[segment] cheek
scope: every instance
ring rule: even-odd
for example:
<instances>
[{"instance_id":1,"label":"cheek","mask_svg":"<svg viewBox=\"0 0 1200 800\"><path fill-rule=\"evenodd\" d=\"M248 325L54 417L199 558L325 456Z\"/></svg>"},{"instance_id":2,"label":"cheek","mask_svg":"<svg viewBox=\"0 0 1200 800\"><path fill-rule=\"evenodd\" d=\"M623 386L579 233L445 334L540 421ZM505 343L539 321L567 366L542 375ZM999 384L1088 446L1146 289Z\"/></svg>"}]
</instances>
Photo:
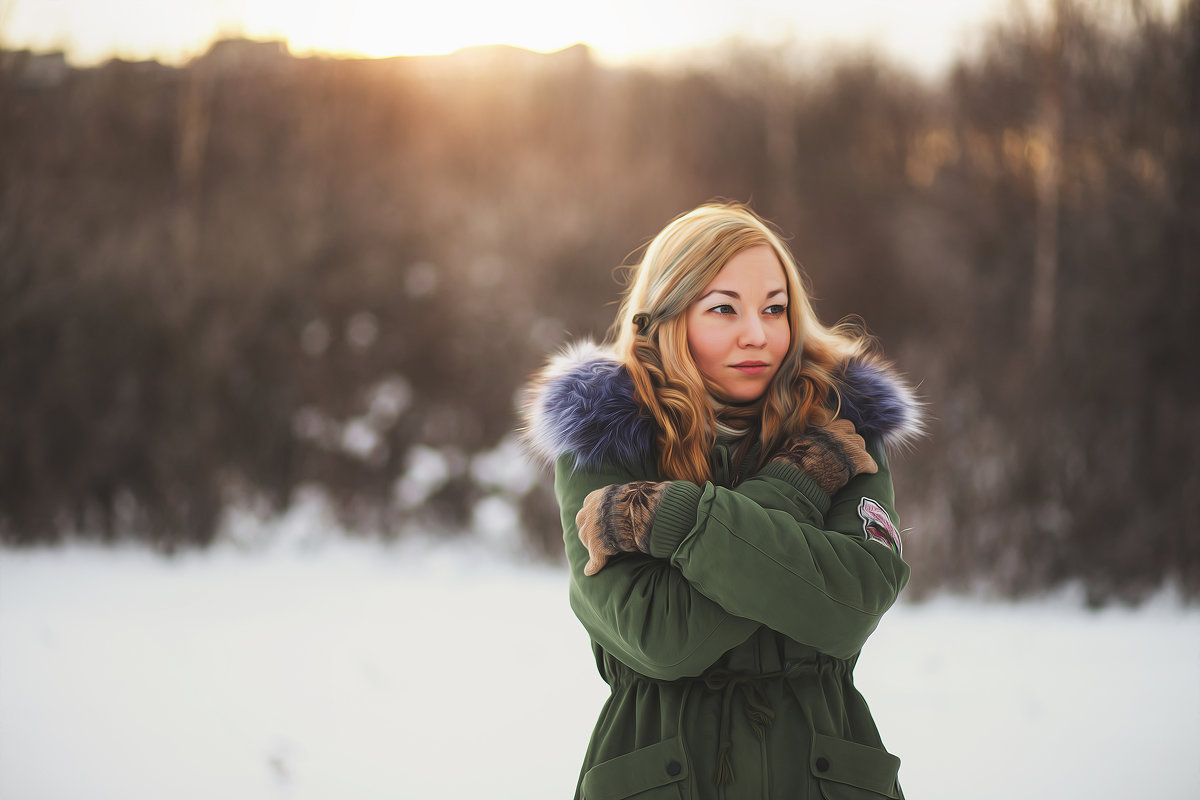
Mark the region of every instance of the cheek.
<instances>
[{"instance_id":1,"label":"cheek","mask_svg":"<svg viewBox=\"0 0 1200 800\"><path fill-rule=\"evenodd\" d=\"M791 345L791 330L789 325L785 322L774 331L774 335L772 343L772 348L776 356L781 359L787 352Z\"/></svg>"},{"instance_id":2,"label":"cheek","mask_svg":"<svg viewBox=\"0 0 1200 800\"><path fill-rule=\"evenodd\" d=\"M777 352L782 356L789 350L791 343L791 338L790 329L784 327L777 337L776 346Z\"/></svg>"},{"instance_id":3,"label":"cheek","mask_svg":"<svg viewBox=\"0 0 1200 800\"><path fill-rule=\"evenodd\" d=\"M703 325L689 326L688 335L688 346L693 359L702 371L707 370L714 361L721 357L720 348L713 331L709 330Z\"/></svg>"}]
</instances>

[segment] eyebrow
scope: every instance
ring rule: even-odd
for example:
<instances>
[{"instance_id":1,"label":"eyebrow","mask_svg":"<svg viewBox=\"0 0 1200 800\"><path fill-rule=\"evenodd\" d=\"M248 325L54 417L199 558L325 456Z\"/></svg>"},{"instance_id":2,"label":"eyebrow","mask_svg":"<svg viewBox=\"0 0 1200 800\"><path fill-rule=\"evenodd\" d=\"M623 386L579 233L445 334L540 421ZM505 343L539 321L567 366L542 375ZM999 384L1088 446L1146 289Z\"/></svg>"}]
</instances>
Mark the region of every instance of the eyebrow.
<instances>
[{"instance_id":1,"label":"eyebrow","mask_svg":"<svg viewBox=\"0 0 1200 800\"><path fill-rule=\"evenodd\" d=\"M712 295L717 294L722 294L737 300L742 300L740 295L737 291L718 289L713 289L704 295L701 299L706 299ZM786 294L786 290L781 288L768 293L766 297L768 300L780 294Z\"/></svg>"}]
</instances>

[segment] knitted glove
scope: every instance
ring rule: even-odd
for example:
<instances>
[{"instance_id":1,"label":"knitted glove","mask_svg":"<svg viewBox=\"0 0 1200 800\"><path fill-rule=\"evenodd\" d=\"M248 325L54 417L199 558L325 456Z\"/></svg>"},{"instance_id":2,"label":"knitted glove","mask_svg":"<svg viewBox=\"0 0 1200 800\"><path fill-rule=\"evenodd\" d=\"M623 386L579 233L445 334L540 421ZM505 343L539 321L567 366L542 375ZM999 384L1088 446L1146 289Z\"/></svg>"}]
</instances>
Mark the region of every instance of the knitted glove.
<instances>
[{"instance_id":1,"label":"knitted glove","mask_svg":"<svg viewBox=\"0 0 1200 800\"><path fill-rule=\"evenodd\" d=\"M595 490L588 494L576 518L578 533L589 554L589 560L584 569L584 575L593 576L604 567L609 557L622 552L636 552L649 553L649 534L658 504L667 487L666 482L636 481L620 485L612 485Z\"/></svg>"},{"instance_id":2,"label":"knitted glove","mask_svg":"<svg viewBox=\"0 0 1200 800\"><path fill-rule=\"evenodd\" d=\"M858 473L877 473L878 466L866 450L865 442L848 419L838 419L823 428L811 427L802 434L789 439L772 459L799 468L815 481L822 490L831 496Z\"/></svg>"}]
</instances>

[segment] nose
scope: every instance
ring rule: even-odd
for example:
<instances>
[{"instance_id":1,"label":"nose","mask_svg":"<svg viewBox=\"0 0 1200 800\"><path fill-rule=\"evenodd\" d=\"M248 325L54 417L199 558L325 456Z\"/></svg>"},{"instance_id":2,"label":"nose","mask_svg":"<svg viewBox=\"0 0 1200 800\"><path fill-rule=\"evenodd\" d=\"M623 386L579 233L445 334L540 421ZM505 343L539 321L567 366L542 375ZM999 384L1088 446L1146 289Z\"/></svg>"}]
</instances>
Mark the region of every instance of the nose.
<instances>
[{"instance_id":1,"label":"nose","mask_svg":"<svg viewBox=\"0 0 1200 800\"><path fill-rule=\"evenodd\" d=\"M746 348L760 348L765 346L766 342L766 338L765 329L762 320L757 316L751 316L746 318L739 335L739 346Z\"/></svg>"}]
</instances>

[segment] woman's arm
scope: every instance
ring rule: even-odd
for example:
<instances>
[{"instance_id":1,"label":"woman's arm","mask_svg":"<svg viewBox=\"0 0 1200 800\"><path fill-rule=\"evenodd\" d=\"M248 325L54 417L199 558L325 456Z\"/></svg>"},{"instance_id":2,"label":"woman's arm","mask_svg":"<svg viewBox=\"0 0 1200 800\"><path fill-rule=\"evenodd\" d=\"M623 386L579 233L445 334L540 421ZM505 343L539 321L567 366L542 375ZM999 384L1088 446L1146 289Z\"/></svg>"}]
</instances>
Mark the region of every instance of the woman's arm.
<instances>
[{"instance_id":1,"label":"woman's arm","mask_svg":"<svg viewBox=\"0 0 1200 800\"><path fill-rule=\"evenodd\" d=\"M557 459L555 489L561 512L566 552L570 566L570 601L573 610L595 642L636 671L654 678L669 680L700 674L731 648L745 641L760 625L754 621L734 615L696 589L680 570L665 560L636 553L610 558L597 575L584 576L584 568L590 557L579 537L575 518L590 493L605 486L628 483L640 477L623 470L574 470L572 457L568 454ZM683 514L695 518L695 509L683 508Z\"/></svg>"},{"instance_id":2,"label":"woman's arm","mask_svg":"<svg viewBox=\"0 0 1200 800\"><path fill-rule=\"evenodd\" d=\"M692 587L735 616L752 619L834 657L850 657L860 649L906 583L910 572L895 546L877 528L896 528L891 474L881 447L869 448L879 471L855 476L830 498L799 468L775 461L733 490L680 482L671 482L658 506L648 543L649 553L677 567Z\"/></svg>"}]
</instances>

